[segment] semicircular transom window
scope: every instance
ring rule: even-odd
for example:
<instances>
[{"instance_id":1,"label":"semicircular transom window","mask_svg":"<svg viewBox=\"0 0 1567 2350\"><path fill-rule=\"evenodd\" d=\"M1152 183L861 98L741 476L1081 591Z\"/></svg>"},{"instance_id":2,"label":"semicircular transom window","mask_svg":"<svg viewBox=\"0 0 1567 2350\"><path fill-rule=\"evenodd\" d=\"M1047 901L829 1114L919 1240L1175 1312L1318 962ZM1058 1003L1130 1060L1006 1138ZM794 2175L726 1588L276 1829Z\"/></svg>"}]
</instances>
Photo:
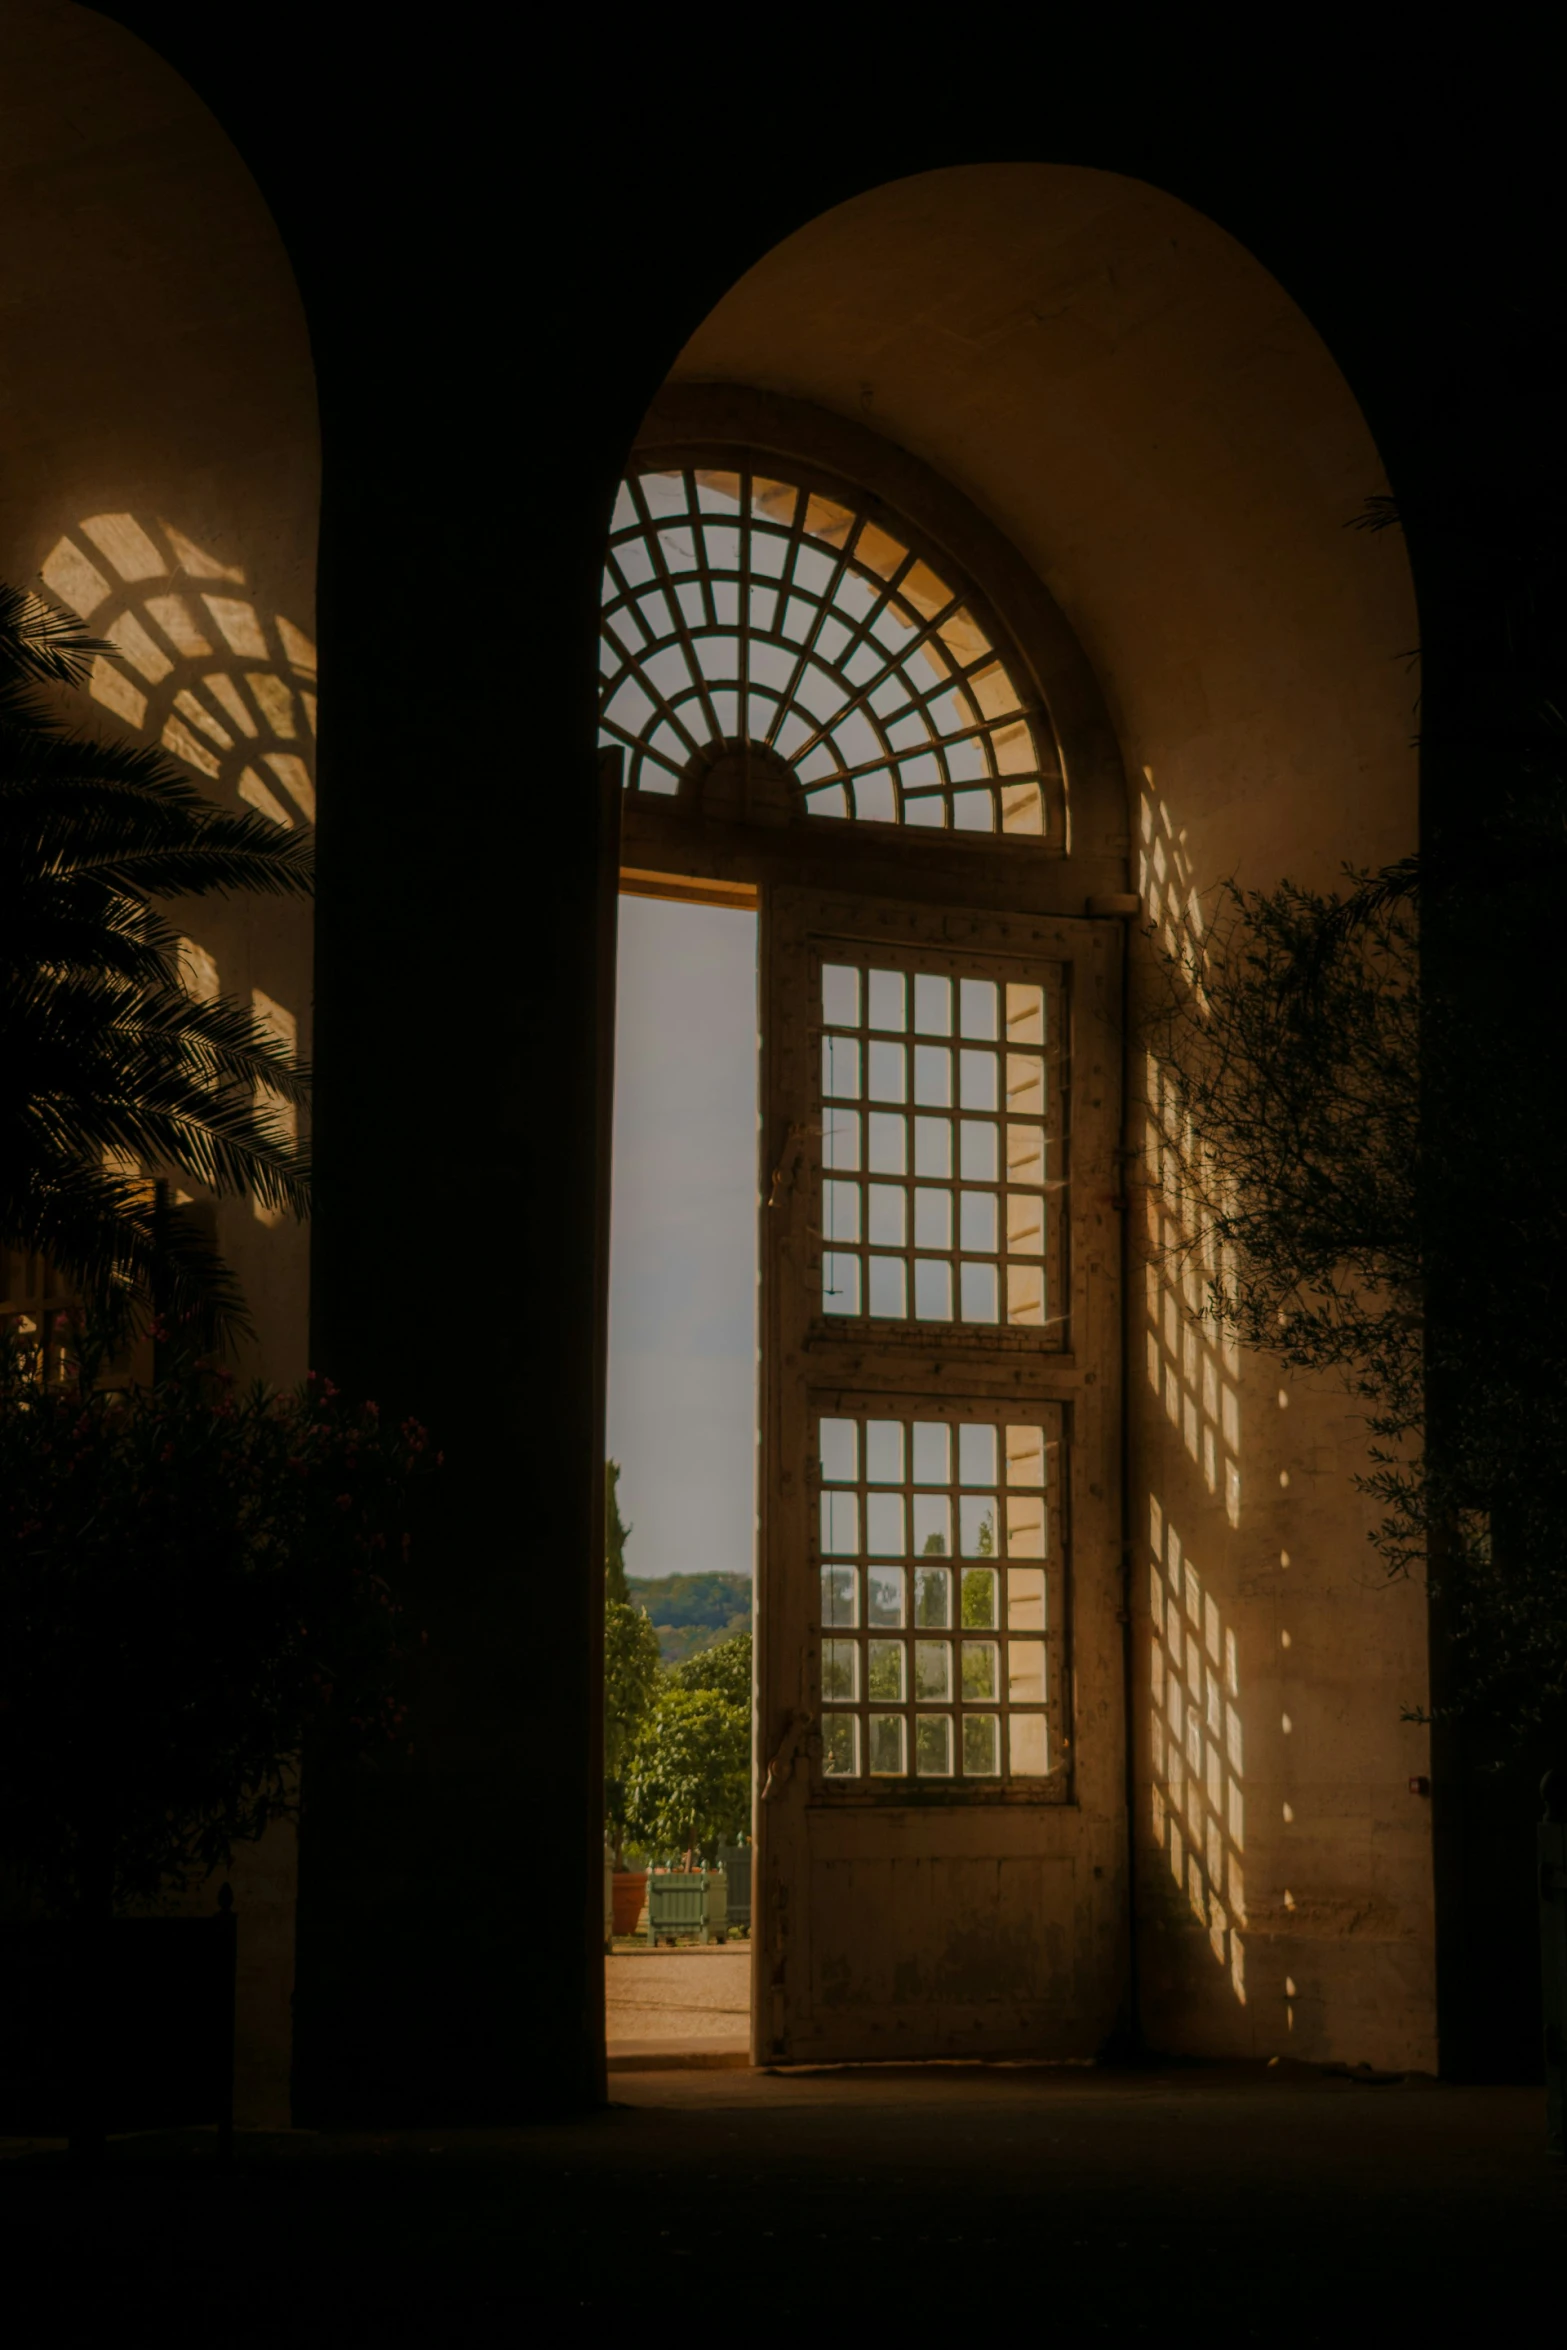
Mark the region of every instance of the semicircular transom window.
<instances>
[{"instance_id":1,"label":"semicircular transom window","mask_svg":"<svg viewBox=\"0 0 1567 2350\"><path fill-rule=\"evenodd\" d=\"M686 797L726 754L763 754L769 771L783 779L795 814L1014 835L1059 846L1060 766L1048 717L996 647L997 625L978 616L976 595L945 561L910 543L883 509L772 476L694 466L631 473L617 496L603 594L601 743L624 748L628 789Z\"/></svg>"}]
</instances>

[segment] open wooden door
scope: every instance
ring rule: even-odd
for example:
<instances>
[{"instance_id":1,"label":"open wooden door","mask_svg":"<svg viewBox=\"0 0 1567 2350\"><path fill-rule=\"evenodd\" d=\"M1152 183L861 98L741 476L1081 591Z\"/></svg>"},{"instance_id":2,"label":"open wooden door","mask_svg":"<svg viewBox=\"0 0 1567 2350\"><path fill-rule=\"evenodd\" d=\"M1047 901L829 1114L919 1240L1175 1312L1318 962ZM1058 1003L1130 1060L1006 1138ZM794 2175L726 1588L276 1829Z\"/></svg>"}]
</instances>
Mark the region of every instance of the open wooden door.
<instances>
[{"instance_id":1,"label":"open wooden door","mask_svg":"<svg viewBox=\"0 0 1567 2350\"><path fill-rule=\"evenodd\" d=\"M754 2052L757 2063L965 2055L1089 2057L1111 2030L1125 1981L1126 1874L1120 1460L1120 925L940 907L770 885L762 893L762 1379Z\"/></svg>"}]
</instances>

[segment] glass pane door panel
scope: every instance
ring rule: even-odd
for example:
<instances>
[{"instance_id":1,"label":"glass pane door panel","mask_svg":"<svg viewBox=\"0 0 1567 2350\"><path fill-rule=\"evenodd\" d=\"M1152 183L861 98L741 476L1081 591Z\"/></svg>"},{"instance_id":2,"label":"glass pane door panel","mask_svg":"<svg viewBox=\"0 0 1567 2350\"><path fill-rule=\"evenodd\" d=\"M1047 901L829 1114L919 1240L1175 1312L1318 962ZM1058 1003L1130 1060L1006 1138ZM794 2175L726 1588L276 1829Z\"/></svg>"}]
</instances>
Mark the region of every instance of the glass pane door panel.
<instances>
[{"instance_id":1,"label":"glass pane door panel","mask_svg":"<svg viewBox=\"0 0 1567 2350\"><path fill-rule=\"evenodd\" d=\"M1061 1278L1054 1240L1061 1221L1063 992L1053 974L1025 982L960 971L952 975L897 968L868 949L863 960L823 960L818 967L816 1015L820 1024L820 1089L812 1124L821 1134L821 1313L836 1318L1033 1329L1061 1341L1064 1313L1051 1288Z\"/></svg>"},{"instance_id":2,"label":"glass pane door panel","mask_svg":"<svg viewBox=\"0 0 1567 2350\"><path fill-rule=\"evenodd\" d=\"M1059 1570L1058 1409L1015 1421L963 1413L961 1407L911 1405L903 1415L826 1412L815 1423L822 1537L819 1696L824 1720L823 1773L831 1779L941 1778L999 1785L1050 1775L1049 1717L1057 1702L1049 1590Z\"/></svg>"}]
</instances>

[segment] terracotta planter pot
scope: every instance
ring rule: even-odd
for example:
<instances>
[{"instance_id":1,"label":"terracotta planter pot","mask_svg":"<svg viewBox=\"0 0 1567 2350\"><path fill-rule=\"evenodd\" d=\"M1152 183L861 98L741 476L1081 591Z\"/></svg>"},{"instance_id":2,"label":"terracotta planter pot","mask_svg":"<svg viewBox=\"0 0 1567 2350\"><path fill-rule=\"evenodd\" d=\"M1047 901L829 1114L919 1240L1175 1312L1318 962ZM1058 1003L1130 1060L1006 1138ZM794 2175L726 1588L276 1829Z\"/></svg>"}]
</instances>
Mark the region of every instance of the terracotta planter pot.
<instances>
[{"instance_id":1,"label":"terracotta planter pot","mask_svg":"<svg viewBox=\"0 0 1567 2350\"><path fill-rule=\"evenodd\" d=\"M616 1936L628 1936L635 1933L646 1896L647 1871L617 1871L613 1878L613 1931Z\"/></svg>"}]
</instances>

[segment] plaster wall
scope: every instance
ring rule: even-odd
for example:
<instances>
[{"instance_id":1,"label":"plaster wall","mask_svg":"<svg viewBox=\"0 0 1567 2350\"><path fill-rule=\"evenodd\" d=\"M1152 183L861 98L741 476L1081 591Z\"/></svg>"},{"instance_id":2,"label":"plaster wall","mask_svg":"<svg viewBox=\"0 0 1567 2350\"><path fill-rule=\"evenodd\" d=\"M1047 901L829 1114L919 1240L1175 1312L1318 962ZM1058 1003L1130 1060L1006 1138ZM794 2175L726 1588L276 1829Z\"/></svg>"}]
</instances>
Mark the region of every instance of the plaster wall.
<instances>
[{"instance_id":1,"label":"plaster wall","mask_svg":"<svg viewBox=\"0 0 1567 2350\"><path fill-rule=\"evenodd\" d=\"M689 340L671 380L743 383L811 402L875 429L946 476L1014 541L1074 627L1106 696L1133 794L1124 815L1129 884L1173 937L1217 882L1333 884L1343 863L1379 864L1415 845L1414 596L1400 541L1345 527L1387 483L1363 417L1331 354L1280 284L1216 225L1150 185L1075 167L1024 164L939 171L880 187L809 222L742 277ZM1140 1976L1144 2031L1164 2049L1435 2067L1434 1963L1428 1808L1408 1783L1427 1769L1424 1734L1399 1718L1425 1691L1424 1595L1382 1580L1352 1477L1365 1462L1364 1436L1344 1397L1285 1380L1270 1360L1224 1354L1147 1252L1148 1203L1134 1184L1127 1340L1131 1431L1128 1529L1135 1636ZM1145 1073L1134 1029L1128 1060L1127 1144L1149 1142ZM1152 986L1152 963L1140 943L1132 952L1134 1001Z\"/></svg>"},{"instance_id":2,"label":"plaster wall","mask_svg":"<svg viewBox=\"0 0 1567 2350\"><path fill-rule=\"evenodd\" d=\"M276 625L281 614L307 646L312 637L319 466L312 361L293 277L272 220L228 138L183 80L134 37L86 9L43 0L7 7L0 29L0 377L5 423L0 458L0 576L36 587L64 539L95 566L110 591L89 617L97 629L158 593L181 596L211 640L211 657L183 656L169 637L158 640L173 668L150 689L148 719L132 733L153 740L178 690L201 696L207 671L231 671L259 732L249 740L231 722L233 753L198 733L218 772L184 768L228 805L246 754L265 778L267 744L314 764L301 692L316 685L312 667L292 664ZM240 1925L237 2095L241 2122L287 2121L294 1898L294 1835L281 1829L236 1856L232 1879ZM249 1001L256 990L294 1019L302 1051L310 1047L311 929L309 908L207 898L174 910L230 994ZM307 1368L307 1243L301 1227L263 1222L244 1199L219 1205L219 1241L242 1281L257 1329L240 1373L290 1383ZM265 651L239 658L204 611L204 592L250 609ZM292 698L292 737L270 735L247 684L259 669L278 676ZM122 534L82 532L86 519L130 516L168 567L139 578ZM86 723L124 729L127 717L83 699ZM101 542L107 534L133 574L123 577ZM216 1884L192 1894L185 1906L211 1908Z\"/></svg>"}]
</instances>

